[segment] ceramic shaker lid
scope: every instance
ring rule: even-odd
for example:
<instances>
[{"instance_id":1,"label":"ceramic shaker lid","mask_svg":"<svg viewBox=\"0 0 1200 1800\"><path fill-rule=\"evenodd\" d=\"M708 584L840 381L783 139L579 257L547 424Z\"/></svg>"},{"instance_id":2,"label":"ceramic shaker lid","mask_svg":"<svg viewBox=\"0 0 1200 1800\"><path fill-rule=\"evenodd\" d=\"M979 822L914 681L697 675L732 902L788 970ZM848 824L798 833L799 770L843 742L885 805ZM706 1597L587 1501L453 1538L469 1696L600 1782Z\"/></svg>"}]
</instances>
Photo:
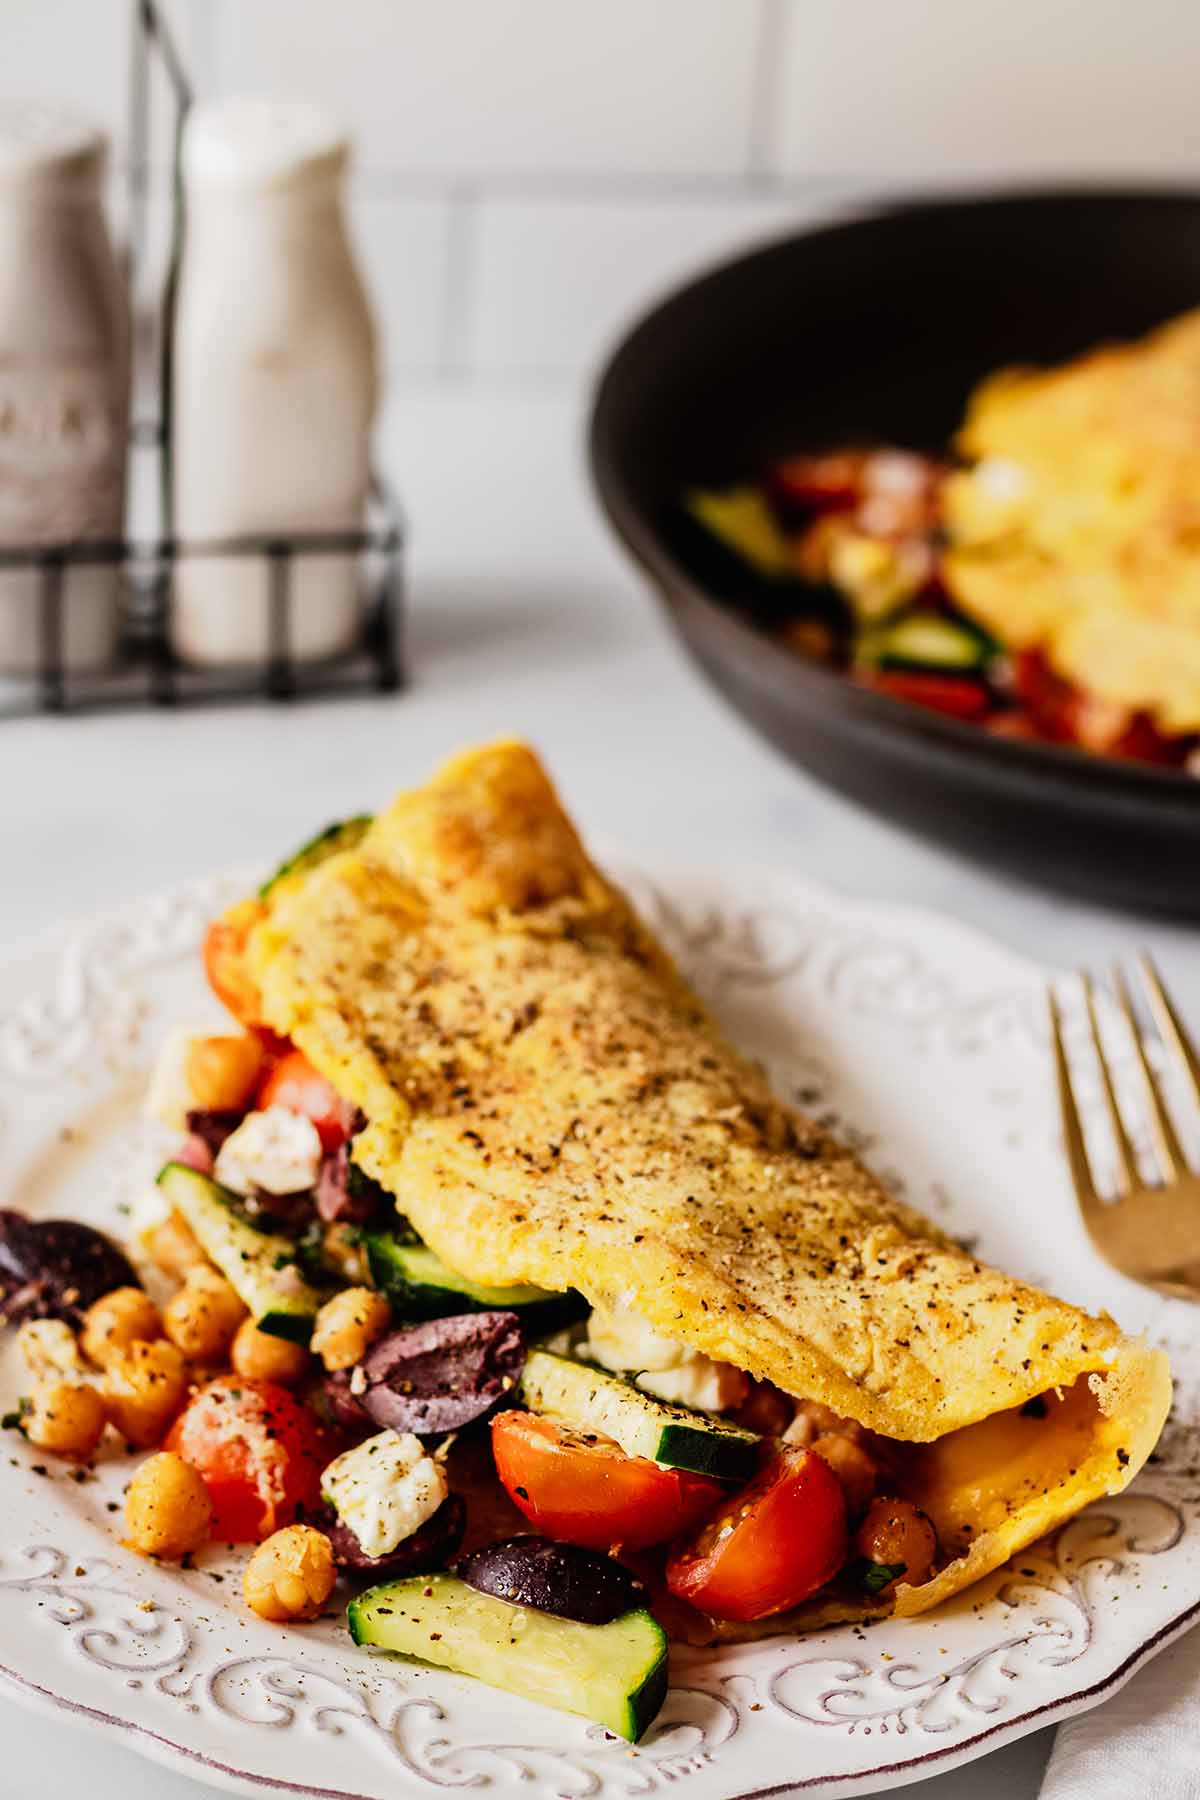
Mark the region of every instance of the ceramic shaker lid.
<instances>
[{"instance_id":1,"label":"ceramic shaker lid","mask_svg":"<svg viewBox=\"0 0 1200 1800\"><path fill-rule=\"evenodd\" d=\"M35 101L0 100L0 186L66 187L78 183L89 187L100 181L108 146L105 134L93 121L67 107Z\"/></svg>"},{"instance_id":2,"label":"ceramic shaker lid","mask_svg":"<svg viewBox=\"0 0 1200 1800\"><path fill-rule=\"evenodd\" d=\"M183 171L189 184L244 184L263 187L284 186L341 171L347 156L347 140L337 121L318 106L299 99L249 95L199 102L191 109L184 128Z\"/></svg>"}]
</instances>

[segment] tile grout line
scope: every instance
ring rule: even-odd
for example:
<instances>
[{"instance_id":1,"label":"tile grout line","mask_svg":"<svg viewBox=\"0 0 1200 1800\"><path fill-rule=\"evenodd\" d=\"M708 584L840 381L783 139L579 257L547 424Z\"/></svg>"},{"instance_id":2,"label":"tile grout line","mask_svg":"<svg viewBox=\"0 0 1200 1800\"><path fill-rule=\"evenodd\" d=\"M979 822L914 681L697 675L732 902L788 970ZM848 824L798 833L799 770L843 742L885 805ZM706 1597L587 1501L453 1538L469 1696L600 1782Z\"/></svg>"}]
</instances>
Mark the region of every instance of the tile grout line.
<instances>
[{"instance_id":1,"label":"tile grout line","mask_svg":"<svg viewBox=\"0 0 1200 1800\"><path fill-rule=\"evenodd\" d=\"M478 198L501 200L550 200L588 202L658 200L679 202L817 194L844 187L850 179L863 186L863 175L783 176L768 170L679 175L652 171L497 171L482 175L455 170L421 172L368 164L355 167L359 189L374 198L446 199L466 191Z\"/></svg>"}]
</instances>

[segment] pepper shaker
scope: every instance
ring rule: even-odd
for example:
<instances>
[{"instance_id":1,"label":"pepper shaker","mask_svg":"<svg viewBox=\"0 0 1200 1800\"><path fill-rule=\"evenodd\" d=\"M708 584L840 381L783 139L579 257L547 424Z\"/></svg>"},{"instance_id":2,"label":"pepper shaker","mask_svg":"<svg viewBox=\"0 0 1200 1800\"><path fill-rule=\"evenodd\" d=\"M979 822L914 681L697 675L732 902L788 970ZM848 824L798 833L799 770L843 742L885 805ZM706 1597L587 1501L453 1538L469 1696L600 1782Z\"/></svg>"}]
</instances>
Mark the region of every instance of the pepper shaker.
<instances>
[{"instance_id":1,"label":"pepper shaker","mask_svg":"<svg viewBox=\"0 0 1200 1800\"><path fill-rule=\"evenodd\" d=\"M172 444L175 529L181 540L362 529L368 491L371 429L377 394L375 335L370 311L347 236L341 201L348 146L335 124L305 102L247 97L199 103L188 116L183 147L185 234L175 326L175 391ZM176 564L171 636L175 654L194 665L244 666L264 661L272 652L270 574L263 557L185 557ZM292 561L289 654L301 663L331 658L355 646L362 624L358 557L341 553L304 555Z\"/></svg>"},{"instance_id":2,"label":"pepper shaker","mask_svg":"<svg viewBox=\"0 0 1200 1800\"><path fill-rule=\"evenodd\" d=\"M0 102L0 546L33 548L94 538L118 538L122 533L128 424L130 332L128 299L108 233L100 195L107 150L103 133L67 110L36 103ZM76 672L105 666L116 654L120 624L120 572L116 566L77 564L65 568L59 640L63 668ZM29 674L40 666L44 623L41 570L14 567L0 570L0 672Z\"/></svg>"}]
</instances>

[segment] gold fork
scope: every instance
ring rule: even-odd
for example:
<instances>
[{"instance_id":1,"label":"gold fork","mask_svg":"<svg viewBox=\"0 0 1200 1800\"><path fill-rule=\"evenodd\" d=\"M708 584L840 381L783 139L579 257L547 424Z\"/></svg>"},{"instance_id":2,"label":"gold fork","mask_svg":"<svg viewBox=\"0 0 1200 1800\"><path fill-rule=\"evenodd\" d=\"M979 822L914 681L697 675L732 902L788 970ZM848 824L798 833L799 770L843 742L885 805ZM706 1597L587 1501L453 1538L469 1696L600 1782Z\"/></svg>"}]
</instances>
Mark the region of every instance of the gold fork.
<instances>
[{"instance_id":1,"label":"gold fork","mask_svg":"<svg viewBox=\"0 0 1200 1800\"><path fill-rule=\"evenodd\" d=\"M1089 1038L1099 1063L1102 1093L1113 1137L1116 1165L1115 1191L1103 1196L1098 1189L1086 1142L1064 1041L1060 1009L1053 985L1047 994L1066 1154L1082 1217L1093 1244L1109 1263L1127 1276L1167 1292L1200 1298L1200 1175L1190 1164L1147 1051L1147 1040L1137 1022L1125 977L1118 965L1113 970L1113 993L1134 1053L1132 1068L1141 1095L1155 1180L1144 1180L1118 1098L1112 1063L1099 1030L1094 986L1087 972L1081 973ZM1164 1056L1200 1110L1200 1058L1148 955L1136 958L1140 980Z\"/></svg>"}]
</instances>

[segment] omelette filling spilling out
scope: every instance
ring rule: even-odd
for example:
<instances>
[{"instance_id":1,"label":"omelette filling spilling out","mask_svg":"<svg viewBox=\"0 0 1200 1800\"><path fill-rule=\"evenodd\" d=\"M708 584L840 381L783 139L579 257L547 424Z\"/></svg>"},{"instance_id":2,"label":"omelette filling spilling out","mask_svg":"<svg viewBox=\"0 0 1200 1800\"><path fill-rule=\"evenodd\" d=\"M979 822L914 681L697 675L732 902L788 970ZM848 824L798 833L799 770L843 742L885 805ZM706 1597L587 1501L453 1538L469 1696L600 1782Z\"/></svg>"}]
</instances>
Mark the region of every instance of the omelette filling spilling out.
<instances>
[{"instance_id":1,"label":"omelette filling spilling out","mask_svg":"<svg viewBox=\"0 0 1200 1800\"><path fill-rule=\"evenodd\" d=\"M1155 1445L1171 1399L1166 1358L1118 1328L986 1266L884 1188L842 1145L773 1096L763 1072L733 1048L624 895L592 864L534 754L507 741L459 756L378 816L329 831L227 920L238 980L261 1025L293 1045L353 1118L341 1179L369 1201L359 1230L370 1278L406 1326L344 1375L341 1400L418 1439L454 1419L464 1386L489 1382L482 1485L493 1490L476 1515L619 1558L644 1582L668 1631L699 1644L885 1614L919 1614L981 1578L1094 1499L1127 1486ZM479 1432L466 1431L444 1465L453 1491L458 1467L474 1514L481 1482Z\"/></svg>"}]
</instances>

